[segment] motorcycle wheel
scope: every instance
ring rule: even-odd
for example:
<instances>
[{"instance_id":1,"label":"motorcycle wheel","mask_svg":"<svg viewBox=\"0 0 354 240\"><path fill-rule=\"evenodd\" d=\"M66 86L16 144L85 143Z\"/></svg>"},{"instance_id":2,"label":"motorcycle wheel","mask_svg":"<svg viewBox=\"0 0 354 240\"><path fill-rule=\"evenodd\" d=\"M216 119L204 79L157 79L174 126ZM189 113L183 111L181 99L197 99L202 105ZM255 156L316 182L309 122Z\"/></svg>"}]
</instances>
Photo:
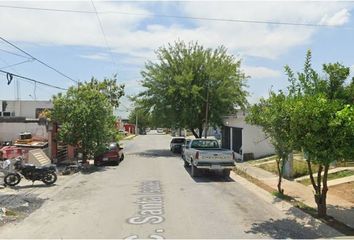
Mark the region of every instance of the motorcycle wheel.
<instances>
[{"instance_id":1,"label":"motorcycle wheel","mask_svg":"<svg viewBox=\"0 0 354 240\"><path fill-rule=\"evenodd\" d=\"M56 173L52 172L49 172L45 174L42 180L46 185L50 185L55 183L57 179L57 177Z\"/></svg>"},{"instance_id":2,"label":"motorcycle wheel","mask_svg":"<svg viewBox=\"0 0 354 240\"><path fill-rule=\"evenodd\" d=\"M5 176L4 181L6 185L13 186L17 185L20 181L21 180L21 176L19 174L15 173L9 173L9 174Z\"/></svg>"}]
</instances>

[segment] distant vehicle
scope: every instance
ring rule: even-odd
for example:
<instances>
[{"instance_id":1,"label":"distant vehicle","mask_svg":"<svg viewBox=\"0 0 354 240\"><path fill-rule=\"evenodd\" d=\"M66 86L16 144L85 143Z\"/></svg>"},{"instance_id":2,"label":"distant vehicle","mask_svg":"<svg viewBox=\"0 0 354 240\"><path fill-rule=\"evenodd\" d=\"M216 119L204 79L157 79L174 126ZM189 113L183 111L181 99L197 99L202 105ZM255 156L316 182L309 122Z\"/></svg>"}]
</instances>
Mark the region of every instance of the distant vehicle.
<instances>
[{"instance_id":1,"label":"distant vehicle","mask_svg":"<svg viewBox=\"0 0 354 240\"><path fill-rule=\"evenodd\" d=\"M230 172L235 166L235 155L233 151L226 149L221 149L217 140L213 139L192 139L189 143L185 148L184 153L184 162L185 166L191 166L191 174L193 178L199 175L201 169L217 170L221 170L224 176L229 176Z\"/></svg>"},{"instance_id":2,"label":"distant vehicle","mask_svg":"<svg viewBox=\"0 0 354 240\"><path fill-rule=\"evenodd\" d=\"M144 129L147 131L145 132L148 132L152 129L149 128Z\"/></svg>"},{"instance_id":3,"label":"distant vehicle","mask_svg":"<svg viewBox=\"0 0 354 240\"><path fill-rule=\"evenodd\" d=\"M128 134L125 130L121 129L118 131L121 135L122 134L126 136Z\"/></svg>"},{"instance_id":4,"label":"distant vehicle","mask_svg":"<svg viewBox=\"0 0 354 240\"><path fill-rule=\"evenodd\" d=\"M145 129L140 129L139 132L140 135L146 135L147 134Z\"/></svg>"},{"instance_id":5,"label":"distant vehicle","mask_svg":"<svg viewBox=\"0 0 354 240\"><path fill-rule=\"evenodd\" d=\"M102 154L94 158L94 164L97 166L102 165L108 163L112 163L115 165L119 165L120 162L124 160L124 157L123 148L119 146L120 145L116 142L112 142L106 147L106 151Z\"/></svg>"},{"instance_id":6,"label":"distant vehicle","mask_svg":"<svg viewBox=\"0 0 354 240\"><path fill-rule=\"evenodd\" d=\"M157 128L157 133L164 133L164 129L162 128Z\"/></svg>"},{"instance_id":7,"label":"distant vehicle","mask_svg":"<svg viewBox=\"0 0 354 240\"><path fill-rule=\"evenodd\" d=\"M185 142L185 138L183 137L176 137L172 139L170 143L170 148L171 152L176 153L181 153L182 149L182 146Z\"/></svg>"}]
</instances>

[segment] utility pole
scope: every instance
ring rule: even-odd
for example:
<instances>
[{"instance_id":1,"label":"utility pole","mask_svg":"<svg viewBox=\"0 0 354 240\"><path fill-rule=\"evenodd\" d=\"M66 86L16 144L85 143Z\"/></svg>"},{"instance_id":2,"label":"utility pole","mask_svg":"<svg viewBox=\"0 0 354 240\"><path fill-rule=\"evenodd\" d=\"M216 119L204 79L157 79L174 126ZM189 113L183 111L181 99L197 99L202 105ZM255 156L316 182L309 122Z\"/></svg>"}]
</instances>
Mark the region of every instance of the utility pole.
<instances>
[{"instance_id":1,"label":"utility pole","mask_svg":"<svg viewBox=\"0 0 354 240\"><path fill-rule=\"evenodd\" d=\"M208 126L208 110L209 106L207 105L209 105L208 100L209 102L209 90L207 86L207 90L206 105L206 109L205 124L205 134L204 132L205 139L207 138Z\"/></svg>"}]
</instances>

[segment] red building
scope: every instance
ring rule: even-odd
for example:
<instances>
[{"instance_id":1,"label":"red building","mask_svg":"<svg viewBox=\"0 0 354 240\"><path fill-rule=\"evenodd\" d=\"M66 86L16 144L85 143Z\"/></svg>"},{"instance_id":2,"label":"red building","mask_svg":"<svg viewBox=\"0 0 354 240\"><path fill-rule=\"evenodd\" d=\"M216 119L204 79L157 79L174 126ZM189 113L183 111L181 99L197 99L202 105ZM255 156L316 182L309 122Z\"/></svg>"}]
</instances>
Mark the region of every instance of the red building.
<instances>
[{"instance_id":1,"label":"red building","mask_svg":"<svg viewBox=\"0 0 354 240\"><path fill-rule=\"evenodd\" d=\"M131 134L135 134L135 124L131 124L128 123L124 124L124 129L127 133Z\"/></svg>"}]
</instances>

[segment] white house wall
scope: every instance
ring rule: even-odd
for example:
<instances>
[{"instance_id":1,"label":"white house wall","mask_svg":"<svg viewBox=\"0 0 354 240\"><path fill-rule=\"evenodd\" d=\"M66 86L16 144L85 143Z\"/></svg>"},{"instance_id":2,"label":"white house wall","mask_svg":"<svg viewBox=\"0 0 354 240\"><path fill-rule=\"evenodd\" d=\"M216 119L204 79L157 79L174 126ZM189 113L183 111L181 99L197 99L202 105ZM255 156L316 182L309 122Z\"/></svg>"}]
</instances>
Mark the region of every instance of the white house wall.
<instances>
[{"instance_id":1,"label":"white house wall","mask_svg":"<svg viewBox=\"0 0 354 240\"><path fill-rule=\"evenodd\" d=\"M267 155L274 154L274 148L261 129L261 128L255 126L249 125L245 125L242 132L243 149L243 153L253 153L255 158L259 158Z\"/></svg>"},{"instance_id":2,"label":"white house wall","mask_svg":"<svg viewBox=\"0 0 354 240\"><path fill-rule=\"evenodd\" d=\"M28 123L20 122L16 123L10 122L0 122L0 141L14 141L19 138L19 134L22 132L31 132L33 136L37 136L42 137L46 139L48 139L48 134L46 130L46 127L42 125L38 125L37 123Z\"/></svg>"},{"instance_id":3,"label":"white house wall","mask_svg":"<svg viewBox=\"0 0 354 240\"><path fill-rule=\"evenodd\" d=\"M236 116L229 116L224 119L224 125L230 127L238 128L242 128L242 150L243 154L248 153L253 153L255 158L259 158L267 155L274 154L274 148L269 139L268 140L261 128L257 126L253 125L247 124L245 120L245 116L243 112L239 112Z\"/></svg>"}]
</instances>

